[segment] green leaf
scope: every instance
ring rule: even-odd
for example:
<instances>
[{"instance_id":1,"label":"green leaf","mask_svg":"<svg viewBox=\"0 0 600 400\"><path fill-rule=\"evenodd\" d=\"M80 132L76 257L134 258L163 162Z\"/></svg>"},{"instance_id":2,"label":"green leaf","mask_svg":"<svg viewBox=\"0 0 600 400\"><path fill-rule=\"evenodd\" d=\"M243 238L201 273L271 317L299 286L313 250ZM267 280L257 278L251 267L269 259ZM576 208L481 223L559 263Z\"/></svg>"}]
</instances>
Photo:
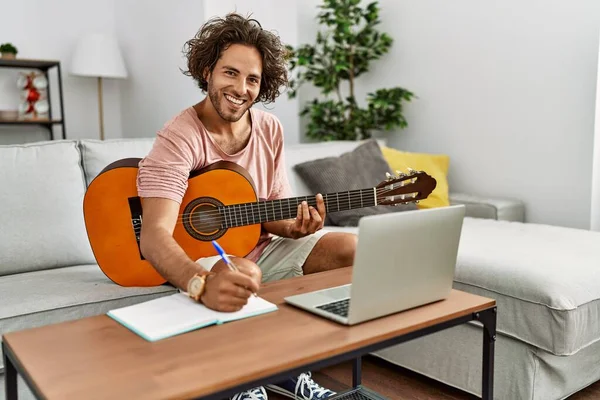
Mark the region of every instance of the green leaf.
<instances>
[{"instance_id":1,"label":"green leaf","mask_svg":"<svg viewBox=\"0 0 600 400\"><path fill-rule=\"evenodd\" d=\"M306 44L295 48L287 46L289 52L288 65L290 71L295 71L296 79L290 79L289 98L297 97L298 88L308 83L319 89L321 96L306 103L300 111L300 115L307 119L307 127L306 136L320 140L352 140L370 137L375 130L390 130L407 127L407 122L404 116L404 105L415 97L413 93L403 88L379 89L367 95L365 108L360 108L355 95L358 82L356 78L369 71L371 63L385 56L391 48L393 40L387 33L377 31L376 26L381 22L379 17L380 11L379 3L375 1L361 7L361 0L322 0L316 17L322 29L317 32L314 46ZM348 91L351 79L355 91ZM351 93L343 99L340 93Z\"/></svg>"}]
</instances>

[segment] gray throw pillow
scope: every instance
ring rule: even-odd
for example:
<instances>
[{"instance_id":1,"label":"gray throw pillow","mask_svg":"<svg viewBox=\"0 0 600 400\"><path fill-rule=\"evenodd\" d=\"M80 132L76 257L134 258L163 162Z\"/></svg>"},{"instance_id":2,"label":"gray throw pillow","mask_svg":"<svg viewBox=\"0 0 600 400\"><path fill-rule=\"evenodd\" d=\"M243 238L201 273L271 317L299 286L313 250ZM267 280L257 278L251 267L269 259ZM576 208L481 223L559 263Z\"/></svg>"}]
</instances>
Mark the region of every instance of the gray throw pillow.
<instances>
[{"instance_id":1,"label":"gray throw pillow","mask_svg":"<svg viewBox=\"0 0 600 400\"><path fill-rule=\"evenodd\" d=\"M386 172L390 172L389 166L386 161L376 140L370 139L350 152L345 153L337 157L328 157L298 164L294 166L295 170L313 193L325 193L344 192L350 190L373 188L386 178ZM414 203L395 206L374 206L334 212L330 210L326 217L325 225L348 226L357 226L360 219L365 216L418 209Z\"/></svg>"}]
</instances>

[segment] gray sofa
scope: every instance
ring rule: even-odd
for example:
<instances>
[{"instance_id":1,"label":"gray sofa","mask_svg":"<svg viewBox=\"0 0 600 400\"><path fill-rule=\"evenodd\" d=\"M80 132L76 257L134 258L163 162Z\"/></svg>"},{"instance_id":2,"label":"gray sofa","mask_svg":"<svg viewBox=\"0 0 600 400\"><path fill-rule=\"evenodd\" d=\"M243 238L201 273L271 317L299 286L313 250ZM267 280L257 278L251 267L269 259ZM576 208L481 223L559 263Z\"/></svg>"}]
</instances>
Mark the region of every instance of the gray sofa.
<instances>
[{"instance_id":1,"label":"gray sofa","mask_svg":"<svg viewBox=\"0 0 600 400\"><path fill-rule=\"evenodd\" d=\"M598 315L598 274L592 265L600 266L598 236L589 232L521 223L524 217L523 204L518 201L502 199L482 199L475 196L451 193L451 202L466 204L467 209L457 269L456 288L496 298L499 305L498 338L496 356L496 398L554 399L562 397L600 378L600 370L591 366L600 359L600 345L596 343L600 330L591 318ZM110 282L96 265L87 240L82 211L82 202L87 184L108 164L116 159L145 156L152 144L153 139L115 139L103 142L92 140L43 142L25 145L0 146L0 185L4 189L0 194L0 335L8 332L105 313L110 309L143 301L172 293L175 289L168 285L152 288L122 288ZM376 355L476 394L480 383L481 329L475 323L392 348ZM355 141L287 146L286 157L289 177L296 195L312 194L291 168L299 162L343 153L355 148ZM29 398L30 394L21 381L19 385L22 398ZM354 228L330 228L350 231ZM0 371L0 385L5 384Z\"/></svg>"}]
</instances>

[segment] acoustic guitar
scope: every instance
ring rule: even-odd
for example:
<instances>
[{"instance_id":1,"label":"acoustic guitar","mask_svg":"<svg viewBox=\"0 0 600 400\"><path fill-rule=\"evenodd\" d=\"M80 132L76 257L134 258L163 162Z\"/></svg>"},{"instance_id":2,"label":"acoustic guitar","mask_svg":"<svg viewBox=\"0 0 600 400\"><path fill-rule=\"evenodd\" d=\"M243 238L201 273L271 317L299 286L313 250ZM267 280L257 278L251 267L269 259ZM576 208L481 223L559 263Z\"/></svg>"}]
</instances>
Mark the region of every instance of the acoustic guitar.
<instances>
[{"instance_id":1,"label":"acoustic guitar","mask_svg":"<svg viewBox=\"0 0 600 400\"><path fill-rule=\"evenodd\" d=\"M188 188L182 201L173 237L192 260L217 254L210 241L217 240L228 254L243 257L250 253L257 244L261 233L261 223L293 218L297 216L297 206L303 201L316 207L316 196L305 196L267 201L258 201L253 180L245 169L231 162L220 161L192 173L188 180ZM89 241L98 265L107 277L121 286L156 286L167 282L143 256L140 250L140 234L143 222L143 201L137 194L136 180L140 158L128 158L111 163L91 182L85 194L83 204L84 218ZM408 174L388 175L386 180L371 188L323 194L324 204L328 213L378 205L392 205L414 202L424 199L432 192L436 185L435 179L421 171L410 170Z\"/></svg>"}]
</instances>

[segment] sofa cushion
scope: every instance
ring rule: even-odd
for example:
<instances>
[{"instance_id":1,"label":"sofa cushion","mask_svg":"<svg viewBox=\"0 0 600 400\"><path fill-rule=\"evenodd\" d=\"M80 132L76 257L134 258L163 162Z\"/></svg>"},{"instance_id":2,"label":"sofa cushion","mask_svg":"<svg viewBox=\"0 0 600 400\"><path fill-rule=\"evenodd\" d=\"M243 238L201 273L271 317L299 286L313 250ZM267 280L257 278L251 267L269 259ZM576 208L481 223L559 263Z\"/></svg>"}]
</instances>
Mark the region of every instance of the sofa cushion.
<instances>
[{"instance_id":1,"label":"sofa cushion","mask_svg":"<svg viewBox=\"0 0 600 400\"><path fill-rule=\"evenodd\" d=\"M84 170L87 185L109 164L120 159L127 158L144 158L150 150L154 142L155 138L122 139L112 139L107 141L93 140L81 140L79 144L81 151Z\"/></svg>"},{"instance_id":2,"label":"sofa cushion","mask_svg":"<svg viewBox=\"0 0 600 400\"><path fill-rule=\"evenodd\" d=\"M361 189L372 188L385 179L385 174L390 171L389 166L383 156L378 143L374 140L369 140L352 150L337 157L326 157L298 164L294 168L313 193L322 193L343 192ZM392 206L374 206L336 212L334 202L334 209L329 208L326 218L328 223L339 226L357 226L360 219L365 216L401 211L409 209L416 209L415 204Z\"/></svg>"},{"instance_id":3,"label":"sofa cushion","mask_svg":"<svg viewBox=\"0 0 600 400\"><path fill-rule=\"evenodd\" d=\"M95 262L94 260L85 230L82 208L82 204L85 188L84 178L80 163L80 154L75 141L55 141L18 145L8 145L0 146L0 207L0 270L0 275Z\"/></svg>"},{"instance_id":4,"label":"sofa cushion","mask_svg":"<svg viewBox=\"0 0 600 400\"><path fill-rule=\"evenodd\" d=\"M337 156L350 151L365 142L363 141L328 141L330 142L305 143L287 146L285 148L285 159L287 174L292 190L295 196L303 196L317 194L311 191L294 169L294 166L301 163L325 157ZM382 146L386 143L382 139L378 139L378 143Z\"/></svg>"},{"instance_id":5,"label":"sofa cushion","mask_svg":"<svg viewBox=\"0 0 600 400\"><path fill-rule=\"evenodd\" d=\"M456 205L461 204L465 205L466 216L477 218L486 218L511 221L525 222L525 205L522 200L515 199L491 197L455 192L449 192L450 205Z\"/></svg>"},{"instance_id":6,"label":"sofa cushion","mask_svg":"<svg viewBox=\"0 0 600 400\"><path fill-rule=\"evenodd\" d=\"M384 157L389 165L392 171L401 171L406 173L408 168L423 171L434 178L436 181L436 186L426 199L420 201L418 205L418 209L445 207L450 205L449 199L448 172L450 159L448 155L442 154L435 154L407 152L383 146L381 149Z\"/></svg>"},{"instance_id":7,"label":"sofa cushion","mask_svg":"<svg viewBox=\"0 0 600 400\"><path fill-rule=\"evenodd\" d=\"M105 276L97 265L93 264L46 270L0 277L0 292L2 296L0 303L0 335L10 332L91 316L103 314L113 309L146 301L175 292L175 288L169 285L143 288L117 286Z\"/></svg>"},{"instance_id":8,"label":"sofa cushion","mask_svg":"<svg viewBox=\"0 0 600 400\"><path fill-rule=\"evenodd\" d=\"M570 355L600 339L600 232L546 225L472 218L465 218L460 242L455 279L455 288L495 299L498 305L498 332L511 336L557 355Z\"/></svg>"}]
</instances>

